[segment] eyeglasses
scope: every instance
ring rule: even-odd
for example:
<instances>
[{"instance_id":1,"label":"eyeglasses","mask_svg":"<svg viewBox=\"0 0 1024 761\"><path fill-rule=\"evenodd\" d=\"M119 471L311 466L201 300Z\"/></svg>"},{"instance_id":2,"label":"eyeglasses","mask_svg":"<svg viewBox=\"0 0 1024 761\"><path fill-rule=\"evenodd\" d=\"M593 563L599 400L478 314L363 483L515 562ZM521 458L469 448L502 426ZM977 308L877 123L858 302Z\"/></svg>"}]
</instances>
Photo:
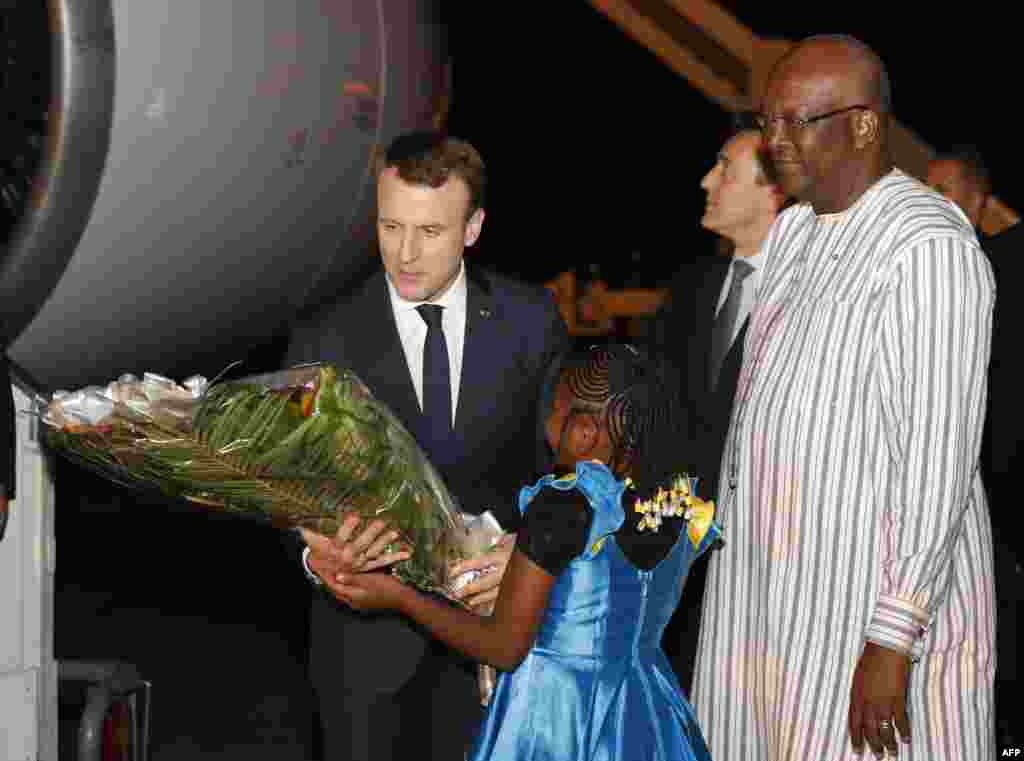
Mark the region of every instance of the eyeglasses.
<instances>
[{"instance_id":1,"label":"eyeglasses","mask_svg":"<svg viewBox=\"0 0 1024 761\"><path fill-rule=\"evenodd\" d=\"M855 110L871 110L870 106L858 104L811 117L802 118L783 116L774 116L770 117L763 114L755 114L754 121L759 130L763 133L767 133L774 124L780 123L788 130L802 130L814 123L845 113Z\"/></svg>"}]
</instances>

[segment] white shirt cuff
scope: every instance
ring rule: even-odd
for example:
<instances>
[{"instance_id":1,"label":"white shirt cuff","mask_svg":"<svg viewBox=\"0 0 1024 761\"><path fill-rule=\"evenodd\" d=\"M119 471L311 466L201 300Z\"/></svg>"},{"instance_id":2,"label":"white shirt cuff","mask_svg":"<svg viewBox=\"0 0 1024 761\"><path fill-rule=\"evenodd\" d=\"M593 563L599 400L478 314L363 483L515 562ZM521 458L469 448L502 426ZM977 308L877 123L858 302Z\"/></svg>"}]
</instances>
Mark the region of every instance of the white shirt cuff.
<instances>
[{"instance_id":1,"label":"white shirt cuff","mask_svg":"<svg viewBox=\"0 0 1024 761\"><path fill-rule=\"evenodd\" d=\"M302 550L301 560L304 572L309 580L317 586L322 586L323 583L319 576L312 571L308 564L308 556L310 552L310 548L307 546Z\"/></svg>"},{"instance_id":2,"label":"white shirt cuff","mask_svg":"<svg viewBox=\"0 0 1024 761\"><path fill-rule=\"evenodd\" d=\"M879 599L866 633L866 639L880 645L915 657L915 647L927 630L929 623L928 612L905 600L892 596L882 594Z\"/></svg>"}]
</instances>

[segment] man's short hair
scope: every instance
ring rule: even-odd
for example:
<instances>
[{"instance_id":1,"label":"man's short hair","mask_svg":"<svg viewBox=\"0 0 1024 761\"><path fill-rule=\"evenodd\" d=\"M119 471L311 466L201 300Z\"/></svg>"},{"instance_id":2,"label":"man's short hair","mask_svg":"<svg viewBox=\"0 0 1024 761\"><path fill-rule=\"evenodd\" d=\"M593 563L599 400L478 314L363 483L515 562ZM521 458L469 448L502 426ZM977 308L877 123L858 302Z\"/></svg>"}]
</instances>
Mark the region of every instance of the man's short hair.
<instances>
[{"instance_id":1,"label":"man's short hair","mask_svg":"<svg viewBox=\"0 0 1024 761\"><path fill-rule=\"evenodd\" d=\"M756 181L758 185L772 185L779 198L779 212L793 204L793 199L785 196L778 181L775 167L764 146L760 146L755 152L755 159L758 169ZM761 131L757 123L757 112L744 110L732 113L727 139L731 139L743 133L751 132L760 134Z\"/></svg>"},{"instance_id":2,"label":"man's short hair","mask_svg":"<svg viewBox=\"0 0 1024 761\"><path fill-rule=\"evenodd\" d=\"M962 168L965 178L977 188L984 196L988 196L992 191L990 174L979 149L971 144L959 144L952 147L948 152L941 153L932 160L956 161Z\"/></svg>"},{"instance_id":3,"label":"man's short hair","mask_svg":"<svg viewBox=\"0 0 1024 761\"><path fill-rule=\"evenodd\" d=\"M470 193L469 215L483 207L486 181L485 165L478 151L468 142L447 136L438 131L418 131L400 135L378 156L377 167L379 173L388 168L394 168L402 180L410 184L439 188L453 175L466 183Z\"/></svg>"},{"instance_id":4,"label":"man's short hair","mask_svg":"<svg viewBox=\"0 0 1024 761\"><path fill-rule=\"evenodd\" d=\"M756 121L757 115L754 111L740 111L732 114L727 140L735 137L743 133L750 132L760 133L760 129ZM755 159L759 170L757 180L758 184L778 184L776 179L773 165L763 150L759 149L755 151Z\"/></svg>"}]
</instances>

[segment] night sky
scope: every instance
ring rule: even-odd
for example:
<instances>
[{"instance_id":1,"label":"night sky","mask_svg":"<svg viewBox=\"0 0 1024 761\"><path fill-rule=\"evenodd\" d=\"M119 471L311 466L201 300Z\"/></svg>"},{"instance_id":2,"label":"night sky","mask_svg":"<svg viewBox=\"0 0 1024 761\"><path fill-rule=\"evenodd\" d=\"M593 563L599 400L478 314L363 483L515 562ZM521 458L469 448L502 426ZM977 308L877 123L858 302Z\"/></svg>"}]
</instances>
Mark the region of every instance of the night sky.
<instances>
[{"instance_id":1,"label":"night sky","mask_svg":"<svg viewBox=\"0 0 1024 761\"><path fill-rule=\"evenodd\" d=\"M728 123L726 114L586 2L558 2L532 14L517 10L523 6L448 5L455 94L450 130L478 145L488 163L490 179L489 218L477 255L495 267L540 280L569 267L601 262L613 285L635 269L634 283L649 284L673 269L672 262L712 247L712 237L698 228L704 200L698 182L712 164ZM759 36L798 39L813 33L842 32L855 35L876 49L889 68L897 117L939 151L961 141L978 144L990 168L997 195L1016 209L1024 208L1024 190L1015 187L1022 159L1015 140L1019 127L1010 81L1015 67L1010 63L1017 37L1008 5L992 2L970 3L976 13L942 12L937 5L918 3L772 3L735 0L723 4ZM525 255L535 259L522 267Z\"/></svg>"}]
</instances>

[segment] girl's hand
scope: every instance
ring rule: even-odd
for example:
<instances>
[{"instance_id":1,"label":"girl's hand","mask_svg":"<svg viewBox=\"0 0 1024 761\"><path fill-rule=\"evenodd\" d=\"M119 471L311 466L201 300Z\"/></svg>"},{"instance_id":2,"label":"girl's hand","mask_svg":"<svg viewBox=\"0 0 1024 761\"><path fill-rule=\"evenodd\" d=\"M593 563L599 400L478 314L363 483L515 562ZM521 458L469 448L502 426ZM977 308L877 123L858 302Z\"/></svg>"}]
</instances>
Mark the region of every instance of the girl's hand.
<instances>
[{"instance_id":1,"label":"girl's hand","mask_svg":"<svg viewBox=\"0 0 1024 761\"><path fill-rule=\"evenodd\" d=\"M354 609L362 611L401 610L404 596L409 594L413 590L403 584L395 577L386 573L369 573L347 574L343 573L337 575L328 586L337 598Z\"/></svg>"},{"instance_id":2,"label":"girl's hand","mask_svg":"<svg viewBox=\"0 0 1024 761\"><path fill-rule=\"evenodd\" d=\"M488 615L499 593L501 581L507 569L516 540L516 533L505 534L494 548L478 557L463 561L451 567L450 574L454 578L470 570L484 570L483 575L455 592L455 598L463 601L476 611Z\"/></svg>"}]
</instances>

